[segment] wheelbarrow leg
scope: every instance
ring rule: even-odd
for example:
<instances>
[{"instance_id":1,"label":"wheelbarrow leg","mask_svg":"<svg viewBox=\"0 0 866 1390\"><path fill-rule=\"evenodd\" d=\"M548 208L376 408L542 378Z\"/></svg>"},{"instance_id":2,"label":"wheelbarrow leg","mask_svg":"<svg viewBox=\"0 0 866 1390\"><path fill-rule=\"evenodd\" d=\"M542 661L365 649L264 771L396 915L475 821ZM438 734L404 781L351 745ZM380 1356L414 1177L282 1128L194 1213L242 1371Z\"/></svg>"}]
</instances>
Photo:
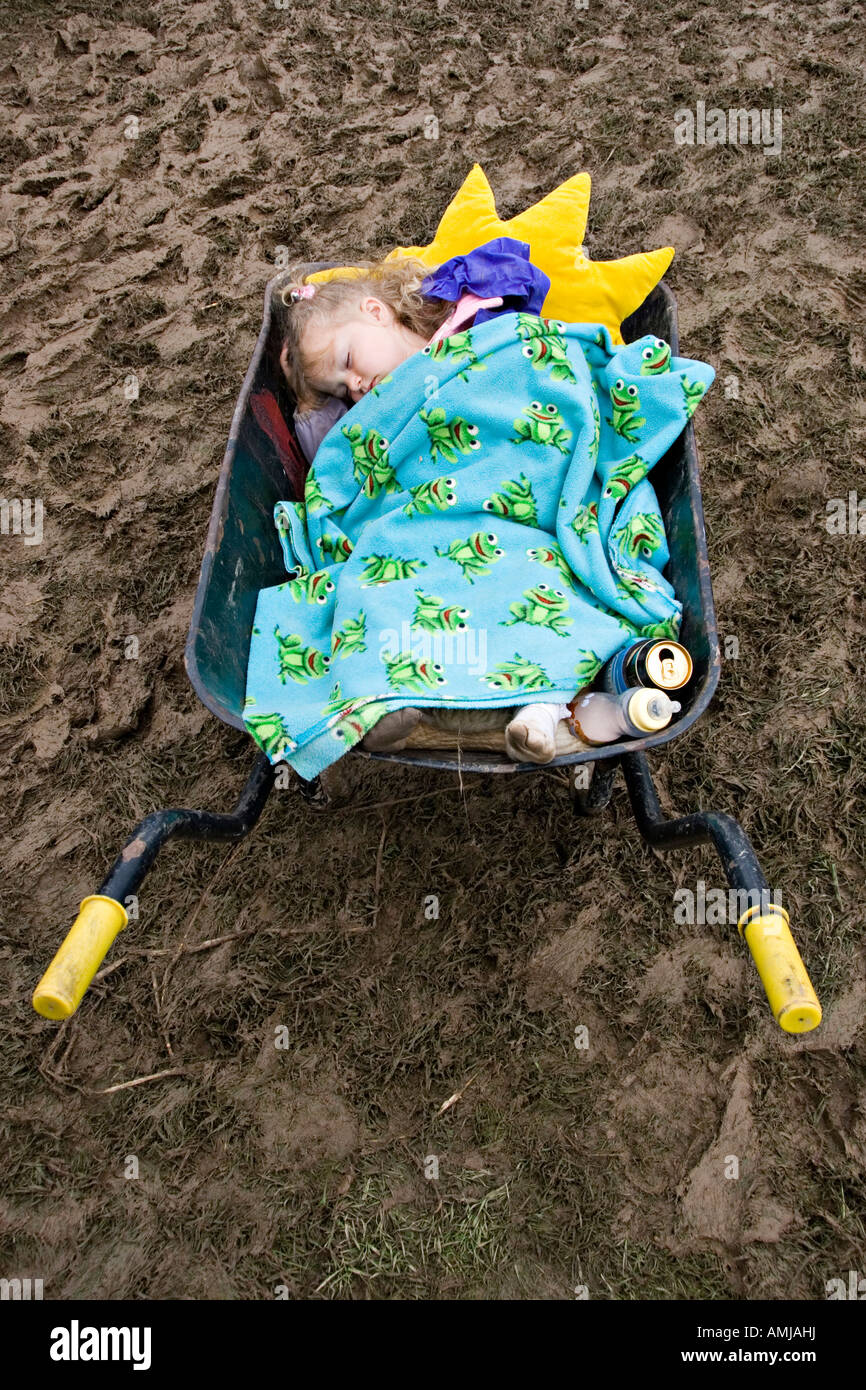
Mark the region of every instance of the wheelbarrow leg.
<instances>
[{"instance_id":1,"label":"wheelbarrow leg","mask_svg":"<svg viewBox=\"0 0 866 1390\"><path fill-rule=\"evenodd\" d=\"M600 815L607 807L610 801L620 761L616 758L589 764L577 764L572 767L569 788L574 815L589 817ZM587 769L591 769L588 780L586 780Z\"/></svg>"},{"instance_id":2,"label":"wheelbarrow leg","mask_svg":"<svg viewBox=\"0 0 866 1390\"><path fill-rule=\"evenodd\" d=\"M331 796L319 775L308 781L298 776L296 781L301 797L311 809L320 811L329 808L331 801Z\"/></svg>"},{"instance_id":3,"label":"wheelbarrow leg","mask_svg":"<svg viewBox=\"0 0 866 1390\"><path fill-rule=\"evenodd\" d=\"M257 823L274 783L275 769L264 754L259 755L233 812L225 814L177 808L151 813L136 827L96 894L84 899L78 916L33 995L33 1006L41 1015L53 1019L65 1019L73 1014L117 934L129 921L124 903L140 886L164 843L171 838L237 840L244 838Z\"/></svg>"},{"instance_id":4,"label":"wheelbarrow leg","mask_svg":"<svg viewBox=\"0 0 866 1390\"><path fill-rule=\"evenodd\" d=\"M738 907L746 906L738 921L739 934L744 936L756 964L777 1023L787 1032L798 1033L813 1030L821 1021L820 1005L790 932L788 913L780 904L774 904L750 840L736 820L722 812L698 812L668 821L662 811L645 755L637 752L623 755L622 764L629 796L639 829L649 844L659 849L670 849L711 839L720 857L729 883L738 891Z\"/></svg>"}]
</instances>

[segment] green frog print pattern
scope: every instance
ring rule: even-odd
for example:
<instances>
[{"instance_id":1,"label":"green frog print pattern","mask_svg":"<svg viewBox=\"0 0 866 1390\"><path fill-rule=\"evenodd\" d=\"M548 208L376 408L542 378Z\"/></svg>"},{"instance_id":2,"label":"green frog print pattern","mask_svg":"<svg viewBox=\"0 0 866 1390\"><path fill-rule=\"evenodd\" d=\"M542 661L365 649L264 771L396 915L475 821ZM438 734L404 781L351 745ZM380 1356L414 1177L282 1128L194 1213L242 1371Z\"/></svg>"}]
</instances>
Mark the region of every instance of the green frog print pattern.
<instances>
[{"instance_id":1,"label":"green frog print pattern","mask_svg":"<svg viewBox=\"0 0 866 1390\"><path fill-rule=\"evenodd\" d=\"M379 699L362 704L352 700L347 702L347 707L333 723L329 731L333 737L352 746L367 734L388 711L389 705Z\"/></svg>"},{"instance_id":2,"label":"green frog print pattern","mask_svg":"<svg viewBox=\"0 0 866 1390\"><path fill-rule=\"evenodd\" d=\"M651 513L641 513L632 516L616 537L616 543L629 559L635 559L642 555L647 558L651 557L664 541L664 532L661 520L658 516Z\"/></svg>"},{"instance_id":3,"label":"green frog print pattern","mask_svg":"<svg viewBox=\"0 0 866 1390\"><path fill-rule=\"evenodd\" d=\"M589 449L590 458L593 463L597 462L599 449L601 429L601 415L596 400L594 391L590 398L590 404L593 420L593 436L590 442Z\"/></svg>"},{"instance_id":4,"label":"green frog print pattern","mask_svg":"<svg viewBox=\"0 0 866 1390\"><path fill-rule=\"evenodd\" d=\"M573 620L566 616L568 609L568 601L563 591L553 589L544 582L523 593L524 603L514 603L510 604L511 619L502 621L501 625L510 626L520 622L548 628L561 637L568 637L567 628L572 625Z\"/></svg>"},{"instance_id":5,"label":"green frog print pattern","mask_svg":"<svg viewBox=\"0 0 866 1390\"><path fill-rule=\"evenodd\" d=\"M275 520L275 526L282 541L286 544L290 544L291 535L289 519L284 510L280 510L276 515Z\"/></svg>"},{"instance_id":6,"label":"green frog print pattern","mask_svg":"<svg viewBox=\"0 0 866 1390\"><path fill-rule=\"evenodd\" d=\"M472 345L470 330L463 330L442 339L433 344L429 344L422 349L423 354L429 357L434 362L448 364L463 364L457 372L458 378L468 382L468 370L487 370L486 364L479 361Z\"/></svg>"},{"instance_id":7,"label":"green frog print pattern","mask_svg":"<svg viewBox=\"0 0 866 1390\"><path fill-rule=\"evenodd\" d=\"M678 636L681 624L681 613L674 613L668 619L648 624L638 629L638 633L642 638L665 639L675 640Z\"/></svg>"},{"instance_id":8,"label":"green frog print pattern","mask_svg":"<svg viewBox=\"0 0 866 1390\"><path fill-rule=\"evenodd\" d=\"M464 540L454 540L446 550L436 548L436 554L443 558L447 558L459 565L467 582L473 583L475 577L490 575L490 565L501 558L504 552L498 545L497 536L493 533L484 533L477 531Z\"/></svg>"},{"instance_id":9,"label":"green frog print pattern","mask_svg":"<svg viewBox=\"0 0 866 1390\"><path fill-rule=\"evenodd\" d=\"M348 426L343 426L341 432L349 442L352 451L354 477L366 496L373 500L382 491L385 495L402 490L388 459L389 441L374 429L362 430L361 426L353 424Z\"/></svg>"},{"instance_id":10,"label":"green frog print pattern","mask_svg":"<svg viewBox=\"0 0 866 1390\"><path fill-rule=\"evenodd\" d=\"M418 569L427 567L427 562L422 560L374 554L362 557L365 567L361 577L361 587L369 587L416 577Z\"/></svg>"},{"instance_id":11,"label":"green frog print pattern","mask_svg":"<svg viewBox=\"0 0 866 1390\"><path fill-rule=\"evenodd\" d=\"M597 507L597 502L587 504L581 504L572 520L571 525L581 543L586 543L593 534L599 534Z\"/></svg>"},{"instance_id":12,"label":"green frog print pattern","mask_svg":"<svg viewBox=\"0 0 866 1390\"><path fill-rule=\"evenodd\" d=\"M519 690L529 692L552 688L552 684L543 668L539 665L521 656L519 652L515 652L512 660L499 663L494 669L479 678L490 687L499 690Z\"/></svg>"},{"instance_id":13,"label":"green frog print pattern","mask_svg":"<svg viewBox=\"0 0 866 1390\"><path fill-rule=\"evenodd\" d=\"M466 455L481 449L481 442L478 436L478 426L456 416L449 421L445 410L440 407L434 407L428 411L422 408L419 412L419 416L427 428L431 454L435 462L441 456L449 463L457 463L459 454Z\"/></svg>"},{"instance_id":14,"label":"green frog print pattern","mask_svg":"<svg viewBox=\"0 0 866 1390\"><path fill-rule=\"evenodd\" d=\"M434 690L447 683L442 666L425 658L418 660L409 652L402 651L394 657L390 652L382 652L382 659L386 667L388 682L393 689L407 689L415 693L423 694L430 690Z\"/></svg>"},{"instance_id":15,"label":"green frog print pattern","mask_svg":"<svg viewBox=\"0 0 866 1390\"><path fill-rule=\"evenodd\" d=\"M355 735L354 741L363 736L388 711L387 696L343 698L340 681L336 681L322 712L329 717L329 727L334 737L342 740L351 734Z\"/></svg>"},{"instance_id":16,"label":"green frog print pattern","mask_svg":"<svg viewBox=\"0 0 866 1390\"><path fill-rule=\"evenodd\" d=\"M345 620L338 631L333 632L331 659L338 655L342 658L346 658L354 652L361 653L367 651L366 638L366 615L362 609L355 618Z\"/></svg>"},{"instance_id":17,"label":"green frog print pattern","mask_svg":"<svg viewBox=\"0 0 866 1390\"><path fill-rule=\"evenodd\" d=\"M338 538L328 533L325 533L315 541L323 560L331 559L337 563L343 563L351 556L353 549L352 543L345 537Z\"/></svg>"},{"instance_id":18,"label":"green frog print pattern","mask_svg":"<svg viewBox=\"0 0 866 1390\"><path fill-rule=\"evenodd\" d=\"M651 345L647 345L641 352L640 375L660 375L669 371L671 362L671 348L663 339L656 338Z\"/></svg>"},{"instance_id":19,"label":"green frog print pattern","mask_svg":"<svg viewBox=\"0 0 866 1390\"><path fill-rule=\"evenodd\" d=\"M404 506L403 510L406 516L431 514L436 511L445 511L458 501L455 491L455 479L450 477L439 477L410 488L411 501Z\"/></svg>"},{"instance_id":20,"label":"green frog print pattern","mask_svg":"<svg viewBox=\"0 0 866 1390\"><path fill-rule=\"evenodd\" d=\"M419 588L414 591L418 600L411 625L433 633L445 631L465 631L470 613L468 609L454 605L447 605L438 597L426 594Z\"/></svg>"},{"instance_id":21,"label":"green frog print pattern","mask_svg":"<svg viewBox=\"0 0 866 1390\"><path fill-rule=\"evenodd\" d=\"M562 322L518 312L517 319L517 332L524 341L523 355L529 359L536 370L542 371L549 370L552 380L575 384L577 379L567 355L566 344L560 335L565 326Z\"/></svg>"},{"instance_id":22,"label":"green frog print pattern","mask_svg":"<svg viewBox=\"0 0 866 1390\"><path fill-rule=\"evenodd\" d=\"M684 406L687 419L691 419L700 401L707 390L707 386L702 382L690 383L687 377L683 377L681 382L684 398Z\"/></svg>"},{"instance_id":23,"label":"green frog print pattern","mask_svg":"<svg viewBox=\"0 0 866 1390\"><path fill-rule=\"evenodd\" d=\"M295 602L305 601L309 604L325 605L328 601L328 596L335 591L335 586L325 569L311 573L301 572L288 580L286 584L277 587L281 590L288 588Z\"/></svg>"},{"instance_id":24,"label":"green frog print pattern","mask_svg":"<svg viewBox=\"0 0 866 1390\"><path fill-rule=\"evenodd\" d=\"M649 465L640 455L634 454L615 465L608 477L602 493L602 497L619 499L624 498L633 487L646 476Z\"/></svg>"},{"instance_id":25,"label":"green frog print pattern","mask_svg":"<svg viewBox=\"0 0 866 1390\"><path fill-rule=\"evenodd\" d=\"M542 445L554 447L567 456L570 452L569 443L573 433L567 428L557 407L551 403L545 404L533 400L513 423L517 436L508 442L517 443L533 442Z\"/></svg>"},{"instance_id":26,"label":"green frog print pattern","mask_svg":"<svg viewBox=\"0 0 866 1390\"><path fill-rule=\"evenodd\" d=\"M252 714L246 713L246 707L251 703L247 700L243 717L245 725L261 748L273 759L279 759L287 752L293 752L298 746L289 734L282 716L276 713Z\"/></svg>"},{"instance_id":27,"label":"green frog print pattern","mask_svg":"<svg viewBox=\"0 0 866 1390\"><path fill-rule=\"evenodd\" d=\"M340 681L336 680L331 690L323 712L328 715L343 711L344 707L347 708L355 702L351 699L344 699Z\"/></svg>"},{"instance_id":28,"label":"green frog print pattern","mask_svg":"<svg viewBox=\"0 0 866 1390\"><path fill-rule=\"evenodd\" d=\"M332 508L334 504L325 496L319 485L315 470L311 468L306 479L304 499L307 513L313 513L324 508Z\"/></svg>"},{"instance_id":29,"label":"green frog print pattern","mask_svg":"<svg viewBox=\"0 0 866 1390\"><path fill-rule=\"evenodd\" d=\"M604 664L602 660L594 651L587 649L579 649L578 654L578 660L574 670L579 689L591 682Z\"/></svg>"},{"instance_id":30,"label":"green frog print pattern","mask_svg":"<svg viewBox=\"0 0 866 1390\"><path fill-rule=\"evenodd\" d=\"M576 580L561 549L557 546L547 546L530 548L526 552L528 559L556 569L562 578L573 592L578 592Z\"/></svg>"},{"instance_id":31,"label":"green frog print pattern","mask_svg":"<svg viewBox=\"0 0 866 1390\"><path fill-rule=\"evenodd\" d=\"M287 679L302 683L324 676L330 667L330 658L314 647L305 645L301 636L294 634L282 636L278 626L273 630L277 641L279 664L279 679L284 685Z\"/></svg>"},{"instance_id":32,"label":"green frog print pattern","mask_svg":"<svg viewBox=\"0 0 866 1390\"><path fill-rule=\"evenodd\" d=\"M525 475L521 472L519 480L510 480L505 483L501 492L495 493L483 503L483 510L494 513L500 517L537 527L538 521L537 508L531 485Z\"/></svg>"},{"instance_id":33,"label":"green frog print pattern","mask_svg":"<svg viewBox=\"0 0 866 1390\"><path fill-rule=\"evenodd\" d=\"M641 406L638 388L634 383L628 385L619 377L610 389L610 397L612 409L612 417L607 421L619 435L630 443L638 441L640 428L646 423L646 419L638 414Z\"/></svg>"},{"instance_id":34,"label":"green frog print pattern","mask_svg":"<svg viewBox=\"0 0 866 1390\"><path fill-rule=\"evenodd\" d=\"M617 565L616 588L624 597L640 600L644 594L658 591L658 586L649 576L630 568Z\"/></svg>"}]
</instances>

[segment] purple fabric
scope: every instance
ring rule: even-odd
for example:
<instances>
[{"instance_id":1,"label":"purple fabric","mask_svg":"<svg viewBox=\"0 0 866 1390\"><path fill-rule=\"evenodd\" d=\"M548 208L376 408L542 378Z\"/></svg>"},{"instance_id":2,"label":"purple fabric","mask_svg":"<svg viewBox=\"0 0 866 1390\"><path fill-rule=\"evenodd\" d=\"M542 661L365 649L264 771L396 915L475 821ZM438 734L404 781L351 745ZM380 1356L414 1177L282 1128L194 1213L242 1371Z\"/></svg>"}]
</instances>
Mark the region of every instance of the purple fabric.
<instances>
[{"instance_id":1,"label":"purple fabric","mask_svg":"<svg viewBox=\"0 0 866 1390\"><path fill-rule=\"evenodd\" d=\"M474 320L477 325L502 313L518 311L539 314L550 287L550 278L530 262L530 245L509 237L498 237L468 253L450 258L424 279L420 287L422 295L456 301L467 291L483 297L502 296L504 302L501 307L479 310Z\"/></svg>"}]
</instances>

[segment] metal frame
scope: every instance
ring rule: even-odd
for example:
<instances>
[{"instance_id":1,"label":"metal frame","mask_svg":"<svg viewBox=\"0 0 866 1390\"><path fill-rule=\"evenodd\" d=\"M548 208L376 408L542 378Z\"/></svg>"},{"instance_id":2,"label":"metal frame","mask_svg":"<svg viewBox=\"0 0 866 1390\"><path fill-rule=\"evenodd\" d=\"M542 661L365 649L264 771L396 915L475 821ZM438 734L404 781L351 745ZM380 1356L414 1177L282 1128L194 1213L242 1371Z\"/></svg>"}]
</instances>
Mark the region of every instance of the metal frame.
<instances>
[{"instance_id":1,"label":"metal frame","mask_svg":"<svg viewBox=\"0 0 866 1390\"><path fill-rule=\"evenodd\" d=\"M654 470L653 478L668 533L671 579L683 604L682 636L695 661L694 681L682 691L686 711L676 723L657 733L556 759L549 765L515 764L504 758L418 752L356 754L377 760L467 772L551 772L570 766L573 809L578 816L595 817L607 807L621 765L639 833L650 846L665 850L711 840L729 881L750 903L738 922L758 966L778 1022L789 1032L807 1031L820 1021L820 1008L789 932L784 908L767 906L769 889L748 836L731 816L708 810L668 820L662 813L646 757L647 750L670 742L690 728L707 708L720 676L720 658L709 570L694 431L690 424ZM225 723L243 730L240 708L233 709L209 687L199 661L199 650L209 658L216 686L236 697L245 656L226 634L241 629L256 595L282 563L273 527L268 528L270 501L287 494L279 460L266 453L259 470L254 432L248 434L253 386L264 381L268 399L280 409L279 386L267 378L275 292L283 276L268 284L262 328L235 408L217 487L185 653L186 670L201 702ZM233 812L225 814L179 808L152 812L135 828L96 895L89 897L34 996L34 1006L48 1018L68 1017L75 1008L126 915L124 903L138 889L164 843L171 838L241 840L256 826L277 775L265 754L259 753ZM627 342L649 331L665 338L678 354L675 299L663 282L622 328ZM299 784L302 796L313 807L327 807L327 789L318 778ZM592 778L584 788L579 765L593 763ZM291 436L277 433L278 446L285 455ZM216 580L210 612L207 603L216 570ZM232 490L235 461L241 465Z\"/></svg>"},{"instance_id":2,"label":"metal frame","mask_svg":"<svg viewBox=\"0 0 866 1390\"><path fill-rule=\"evenodd\" d=\"M687 615L698 628L707 645L707 659L684 694L688 705L683 714L665 729L635 740L624 740L603 747L558 757L544 767L511 761L503 754L467 755L457 751L404 750L398 753L352 749L353 754L367 759L470 773L525 774L611 759L667 744L688 730L707 709L720 678L720 657L703 516L698 457L692 422L653 470L653 481L672 472L677 454L682 454L681 478L686 484L690 538L694 543L697 572L696 611ZM214 697L199 667L197 646L208 597L214 563L228 515L231 476L241 432L249 409L249 398L261 366L273 325L273 304L276 292L285 278L285 272L271 280L266 288L263 324L234 411L212 511L184 658L189 678L201 702L222 721L244 731L241 715ZM664 280L623 326L623 337L630 342L649 330L668 341L675 356L679 350L675 297ZM309 262L303 268L304 273L331 268L338 262Z\"/></svg>"}]
</instances>

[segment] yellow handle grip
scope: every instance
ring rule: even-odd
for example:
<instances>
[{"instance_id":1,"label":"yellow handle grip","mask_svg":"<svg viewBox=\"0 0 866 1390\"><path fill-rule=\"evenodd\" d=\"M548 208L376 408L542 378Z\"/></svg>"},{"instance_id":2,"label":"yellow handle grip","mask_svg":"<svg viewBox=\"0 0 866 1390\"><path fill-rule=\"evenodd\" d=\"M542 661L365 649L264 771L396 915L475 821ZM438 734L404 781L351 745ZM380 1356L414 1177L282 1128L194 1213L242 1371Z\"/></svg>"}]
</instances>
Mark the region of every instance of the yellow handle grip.
<instances>
[{"instance_id":1,"label":"yellow handle grip","mask_svg":"<svg viewBox=\"0 0 866 1390\"><path fill-rule=\"evenodd\" d=\"M117 934L128 923L128 914L120 903L108 896L92 895L82 901L79 914L37 987L32 1000L34 1009L42 1016L55 1020L68 1018L74 1013Z\"/></svg>"},{"instance_id":2,"label":"yellow handle grip","mask_svg":"<svg viewBox=\"0 0 866 1390\"><path fill-rule=\"evenodd\" d=\"M750 907L739 920L739 933L744 936L759 972L775 1019L783 1030L790 1033L810 1032L820 1024L822 1016L821 1007L790 931L788 912L777 904Z\"/></svg>"}]
</instances>

